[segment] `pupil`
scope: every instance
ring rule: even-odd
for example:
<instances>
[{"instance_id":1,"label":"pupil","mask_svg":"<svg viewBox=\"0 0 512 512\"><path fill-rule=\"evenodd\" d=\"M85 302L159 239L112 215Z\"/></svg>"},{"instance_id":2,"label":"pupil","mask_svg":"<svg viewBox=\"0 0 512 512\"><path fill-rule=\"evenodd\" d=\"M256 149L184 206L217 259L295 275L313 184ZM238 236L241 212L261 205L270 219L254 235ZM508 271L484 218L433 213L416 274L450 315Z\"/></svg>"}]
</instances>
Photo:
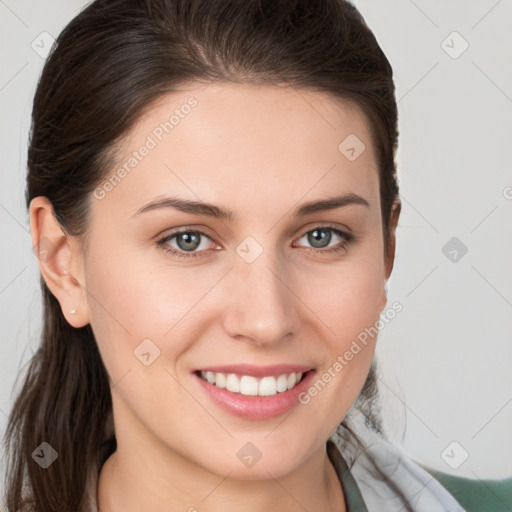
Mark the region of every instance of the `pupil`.
<instances>
[{"instance_id":1,"label":"pupil","mask_svg":"<svg viewBox=\"0 0 512 512\"><path fill-rule=\"evenodd\" d=\"M330 231L324 229L320 230L317 229L313 231L308 235L308 241L313 247L318 248L324 247L328 246L331 238L331 234Z\"/></svg>"},{"instance_id":2,"label":"pupil","mask_svg":"<svg viewBox=\"0 0 512 512\"><path fill-rule=\"evenodd\" d=\"M195 232L186 232L180 234L177 239L177 243L181 250L193 250L198 247L200 242L199 238L199 234Z\"/></svg>"}]
</instances>

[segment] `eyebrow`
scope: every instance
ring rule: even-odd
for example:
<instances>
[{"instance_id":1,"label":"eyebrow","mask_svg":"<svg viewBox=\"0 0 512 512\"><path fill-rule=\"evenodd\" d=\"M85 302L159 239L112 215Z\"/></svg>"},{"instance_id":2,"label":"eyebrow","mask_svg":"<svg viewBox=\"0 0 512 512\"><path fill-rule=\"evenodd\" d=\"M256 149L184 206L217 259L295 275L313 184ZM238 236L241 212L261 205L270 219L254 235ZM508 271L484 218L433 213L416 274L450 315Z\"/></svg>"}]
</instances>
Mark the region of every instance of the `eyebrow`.
<instances>
[{"instance_id":1,"label":"eyebrow","mask_svg":"<svg viewBox=\"0 0 512 512\"><path fill-rule=\"evenodd\" d=\"M234 221L237 216L235 213L220 206L209 203L184 199L176 197L166 197L161 199L153 201L143 206L135 212L134 216L153 210L165 208L173 208L181 211L187 213L202 215L225 220ZM300 217L320 212L334 209L354 204L363 206L370 208L369 202L362 197L354 193L348 193L343 195L304 203L293 211L293 215Z\"/></svg>"}]
</instances>

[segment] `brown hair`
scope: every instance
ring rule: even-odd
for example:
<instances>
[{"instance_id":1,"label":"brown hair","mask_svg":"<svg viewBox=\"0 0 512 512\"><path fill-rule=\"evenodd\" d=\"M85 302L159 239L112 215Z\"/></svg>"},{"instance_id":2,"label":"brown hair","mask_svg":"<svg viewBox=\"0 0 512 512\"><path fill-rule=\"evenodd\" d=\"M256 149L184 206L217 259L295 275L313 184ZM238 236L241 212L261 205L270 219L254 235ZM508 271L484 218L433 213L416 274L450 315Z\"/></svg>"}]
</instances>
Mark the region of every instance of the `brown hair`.
<instances>
[{"instance_id":1,"label":"brown hair","mask_svg":"<svg viewBox=\"0 0 512 512\"><path fill-rule=\"evenodd\" d=\"M333 98L356 103L368 118L377 155L384 240L387 247L390 214L393 203L398 201L398 188L394 158L397 142L397 112L391 66L357 9L343 0L96 0L79 13L59 35L41 74L34 99L29 146L26 204L39 195L49 198L56 218L69 236L86 236L91 193L101 182L111 165L113 150L152 102L190 81L216 81L269 85L284 84L328 93ZM31 361L10 416L5 440L9 456L6 495L8 510L19 511L31 506L36 512L71 511L83 507L87 475L91 467L99 467L115 448L115 437L107 437L112 406L108 378L90 325L77 329L67 324L58 302L41 278L44 307L41 345ZM374 412L375 374L373 365L357 402L374 430L381 431L378 416ZM58 452L58 462L44 470L31 459L32 451L45 440ZM24 483L29 487L31 497L24 496ZM351 433L344 419L345 434Z\"/></svg>"}]
</instances>

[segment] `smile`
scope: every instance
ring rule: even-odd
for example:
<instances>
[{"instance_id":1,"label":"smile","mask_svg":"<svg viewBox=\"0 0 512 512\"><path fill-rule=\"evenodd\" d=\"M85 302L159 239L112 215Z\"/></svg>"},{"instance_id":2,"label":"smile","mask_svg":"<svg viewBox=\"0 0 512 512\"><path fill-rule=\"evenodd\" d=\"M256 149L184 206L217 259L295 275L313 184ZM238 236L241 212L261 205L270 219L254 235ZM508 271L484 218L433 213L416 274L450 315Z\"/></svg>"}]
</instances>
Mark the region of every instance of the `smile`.
<instances>
[{"instance_id":1,"label":"smile","mask_svg":"<svg viewBox=\"0 0 512 512\"><path fill-rule=\"evenodd\" d=\"M201 378L220 389L225 389L231 392L249 396L272 396L278 393L282 393L294 388L302 380L303 372L284 373L276 377L271 375L259 378L249 375L243 375L239 376L233 373L228 374L224 373L208 371L200 371Z\"/></svg>"},{"instance_id":2,"label":"smile","mask_svg":"<svg viewBox=\"0 0 512 512\"><path fill-rule=\"evenodd\" d=\"M214 404L230 414L249 420L264 420L277 417L290 411L300 405L299 396L310 386L316 372L311 366L292 364L280 364L268 366L257 366L246 364L226 365L198 369L192 373L202 392L206 398Z\"/></svg>"}]
</instances>

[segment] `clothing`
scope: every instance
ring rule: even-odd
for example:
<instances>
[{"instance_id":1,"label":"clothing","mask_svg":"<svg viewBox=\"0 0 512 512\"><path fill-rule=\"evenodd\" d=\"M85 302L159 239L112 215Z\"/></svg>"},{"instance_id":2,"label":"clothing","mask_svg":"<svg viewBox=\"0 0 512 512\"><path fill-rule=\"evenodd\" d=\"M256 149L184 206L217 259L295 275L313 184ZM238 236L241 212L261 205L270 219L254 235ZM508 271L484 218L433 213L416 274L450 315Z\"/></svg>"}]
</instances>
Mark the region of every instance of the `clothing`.
<instances>
[{"instance_id":1,"label":"clothing","mask_svg":"<svg viewBox=\"0 0 512 512\"><path fill-rule=\"evenodd\" d=\"M356 449L347 448L338 434L334 433L327 442L327 453L336 471L345 495L347 512L465 512L465 510L445 488L430 474L410 459L396 446L381 438L376 438L366 445L364 451L356 456L354 463L349 468L342 454L348 451L352 457Z\"/></svg>"},{"instance_id":2,"label":"clothing","mask_svg":"<svg viewBox=\"0 0 512 512\"><path fill-rule=\"evenodd\" d=\"M358 455L350 468L342 455L346 450L353 457L351 450L343 444L343 439L335 432L327 442L327 454L336 471L345 496L347 512L466 512L453 497L434 477L411 460L397 447L381 438L377 438L368 445L363 452ZM81 512L98 512L96 498L98 470L92 471L88 486L88 504Z\"/></svg>"}]
</instances>

